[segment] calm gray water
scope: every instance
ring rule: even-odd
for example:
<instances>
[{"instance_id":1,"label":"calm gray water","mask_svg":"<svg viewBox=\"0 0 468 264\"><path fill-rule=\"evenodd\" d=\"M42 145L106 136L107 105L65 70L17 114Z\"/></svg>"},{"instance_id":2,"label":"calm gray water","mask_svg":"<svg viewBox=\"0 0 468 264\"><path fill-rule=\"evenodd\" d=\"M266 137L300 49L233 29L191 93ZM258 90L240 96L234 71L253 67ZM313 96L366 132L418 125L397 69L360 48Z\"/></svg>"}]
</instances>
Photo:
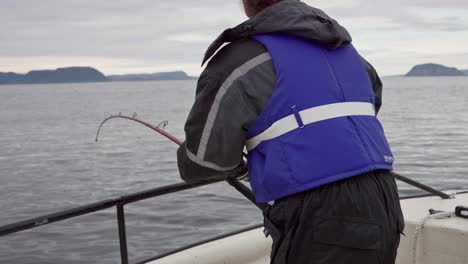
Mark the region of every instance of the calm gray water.
<instances>
[{"instance_id":1,"label":"calm gray water","mask_svg":"<svg viewBox=\"0 0 468 264\"><path fill-rule=\"evenodd\" d=\"M169 119L168 131L183 139L183 125L193 100L196 82L191 81L181 82L158 82L0 86L0 225L56 211L151 188L179 182L175 155L176 145L142 126L122 120L113 120L104 127L98 144L94 142L97 127L104 118L120 112L131 115L135 112L143 119L155 124ZM441 189L468 189L468 78L385 78L384 104L380 116L396 157L396 171ZM126 207L130 257L132 261L141 260L198 240L261 222L261 213L225 183L215 185L133 204ZM9 236L0 238L0 263L119 263L119 249L115 211L113 209ZM403 194L415 192L409 186L399 185Z\"/></svg>"}]
</instances>

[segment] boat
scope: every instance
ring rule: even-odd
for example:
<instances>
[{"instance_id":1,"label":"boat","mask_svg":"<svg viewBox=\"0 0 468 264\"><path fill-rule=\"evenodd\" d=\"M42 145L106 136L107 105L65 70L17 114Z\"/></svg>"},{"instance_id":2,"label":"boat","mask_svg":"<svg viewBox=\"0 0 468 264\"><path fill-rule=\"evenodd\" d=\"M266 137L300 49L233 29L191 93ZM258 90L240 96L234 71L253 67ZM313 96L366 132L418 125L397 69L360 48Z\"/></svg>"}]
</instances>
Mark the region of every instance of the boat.
<instances>
[{"instance_id":1,"label":"boat","mask_svg":"<svg viewBox=\"0 0 468 264\"><path fill-rule=\"evenodd\" d=\"M468 191L444 192L437 190L405 177L394 174L397 179L428 192L428 194L405 197L401 198L402 209L405 217L406 228L400 244L397 261L398 264L438 264L442 263L453 264L468 264ZM264 235L264 229L262 225L257 225L234 232L203 241L177 249L159 256L149 258L136 264L228 264L264 264L269 263L272 240ZM129 264L127 245L124 206L144 200L220 182L213 181L190 185L185 183L174 184L87 205L6 225L0 227L0 237L88 214L114 207L116 208L120 247L121 264ZM237 179L226 180L249 200L254 202L254 196L250 189ZM260 208L264 208L268 204L255 204Z\"/></svg>"}]
</instances>

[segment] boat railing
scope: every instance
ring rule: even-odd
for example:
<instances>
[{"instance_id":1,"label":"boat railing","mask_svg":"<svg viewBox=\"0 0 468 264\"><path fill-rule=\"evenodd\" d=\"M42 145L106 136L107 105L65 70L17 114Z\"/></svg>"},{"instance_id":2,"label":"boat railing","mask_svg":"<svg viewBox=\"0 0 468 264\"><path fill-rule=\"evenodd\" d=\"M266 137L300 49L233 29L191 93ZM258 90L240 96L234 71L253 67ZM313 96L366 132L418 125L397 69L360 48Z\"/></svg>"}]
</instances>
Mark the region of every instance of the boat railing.
<instances>
[{"instance_id":1,"label":"boat railing","mask_svg":"<svg viewBox=\"0 0 468 264\"><path fill-rule=\"evenodd\" d=\"M109 199L79 207L37 217L3 226L0 226L0 237L12 234L46 225L93 213L115 207L118 227L121 263L125 264L129 263L126 228L125 223L125 212L124 208L126 205L161 196L204 186L220 182L224 180L213 180L195 184L179 183L156 188L112 199ZM252 191L238 180L230 177L227 182L252 202L260 209L263 210L269 206L268 204L260 204L256 203ZM395 174L395 178L406 183L428 192L432 195L439 196L444 199L450 199L452 196L400 175Z\"/></svg>"},{"instance_id":2,"label":"boat railing","mask_svg":"<svg viewBox=\"0 0 468 264\"><path fill-rule=\"evenodd\" d=\"M220 180L216 181L210 181L197 184L191 184L182 183L169 185L119 197L113 199L109 199L83 206L54 213L14 223L0 227L0 236L4 236L22 231L31 229L50 224L93 213L111 208L116 206L120 249L121 259L121 264L129 264L125 222L125 215L124 206L130 204L149 199L186 190L192 189L219 182Z\"/></svg>"}]
</instances>

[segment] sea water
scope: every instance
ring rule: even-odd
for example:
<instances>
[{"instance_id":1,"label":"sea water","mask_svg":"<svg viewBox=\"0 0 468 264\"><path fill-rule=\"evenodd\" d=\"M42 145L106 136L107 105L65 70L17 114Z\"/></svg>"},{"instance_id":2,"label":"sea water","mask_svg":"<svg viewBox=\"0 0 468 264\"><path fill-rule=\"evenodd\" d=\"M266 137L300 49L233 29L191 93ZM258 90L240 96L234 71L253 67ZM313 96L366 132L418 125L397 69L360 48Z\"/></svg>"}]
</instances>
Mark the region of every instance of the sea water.
<instances>
[{"instance_id":1,"label":"sea water","mask_svg":"<svg viewBox=\"0 0 468 264\"><path fill-rule=\"evenodd\" d=\"M32 217L152 188L180 182L176 161L176 145L147 128L124 120L112 120L104 126L98 143L94 142L97 129L103 119L113 114L134 115L155 125L165 120L170 121L166 130L180 138L184 138L183 125L194 99L196 81L179 81L175 82L137 82L0 86L0 226ZM396 158L395 170L404 175L440 189L468 189L468 78L384 78L383 106L379 115ZM262 222L260 211L224 182L214 185L149 200L126 206L127 234L131 261L135 262L199 240ZM119 263L119 248L115 208L0 238L0 263L30 264L43 263ZM418 192L407 185L399 184L402 196Z\"/></svg>"}]
</instances>

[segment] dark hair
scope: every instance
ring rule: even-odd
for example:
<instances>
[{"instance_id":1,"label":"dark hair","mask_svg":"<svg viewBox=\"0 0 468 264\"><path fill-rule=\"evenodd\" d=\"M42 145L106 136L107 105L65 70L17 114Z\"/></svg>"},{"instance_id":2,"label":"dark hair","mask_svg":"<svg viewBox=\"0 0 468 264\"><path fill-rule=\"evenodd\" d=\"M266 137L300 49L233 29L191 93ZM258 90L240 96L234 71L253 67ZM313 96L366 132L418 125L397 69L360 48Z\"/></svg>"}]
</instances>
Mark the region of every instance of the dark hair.
<instances>
[{"instance_id":1,"label":"dark hair","mask_svg":"<svg viewBox=\"0 0 468 264\"><path fill-rule=\"evenodd\" d=\"M274 4L283 1L281 0L243 0L244 4L246 4L251 10L255 12L255 14L259 13L260 12L264 9Z\"/></svg>"}]
</instances>

